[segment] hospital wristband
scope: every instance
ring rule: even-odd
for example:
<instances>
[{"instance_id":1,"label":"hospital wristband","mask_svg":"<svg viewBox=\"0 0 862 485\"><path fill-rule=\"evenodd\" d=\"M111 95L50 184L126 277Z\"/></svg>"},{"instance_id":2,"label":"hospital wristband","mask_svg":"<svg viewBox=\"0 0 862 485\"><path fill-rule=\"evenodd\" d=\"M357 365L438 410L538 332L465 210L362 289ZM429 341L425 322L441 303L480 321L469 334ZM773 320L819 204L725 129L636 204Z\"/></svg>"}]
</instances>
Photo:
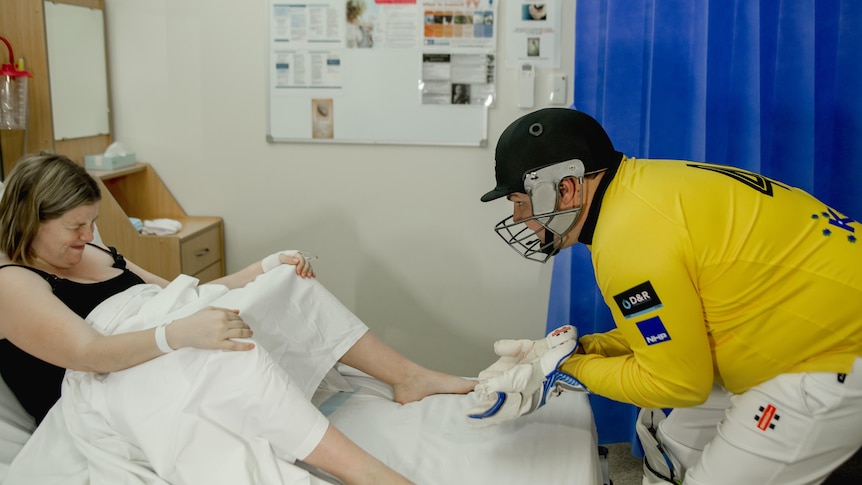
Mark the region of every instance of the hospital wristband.
<instances>
[{"instance_id":1,"label":"hospital wristband","mask_svg":"<svg viewBox=\"0 0 862 485\"><path fill-rule=\"evenodd\" d=\"M293 256L300 252L296 250L286 250L277 252L268 256L261 261L261 266L264 273L265 273L281 265L280 257L281 253L287 256Z\"/></svg>"},{"instance_id":2,"label":"hospital wristband","mask_svg":"<svg viewBox=\"0 0 862 485\"><path fill-rule=\"evenodd\" d=\"M166 326L171 322L166 322L156 327L155 332L155 340L158 347L163 353L169 353L176 350L168 344L166 334Z\"/></svg>"}]
</instances>

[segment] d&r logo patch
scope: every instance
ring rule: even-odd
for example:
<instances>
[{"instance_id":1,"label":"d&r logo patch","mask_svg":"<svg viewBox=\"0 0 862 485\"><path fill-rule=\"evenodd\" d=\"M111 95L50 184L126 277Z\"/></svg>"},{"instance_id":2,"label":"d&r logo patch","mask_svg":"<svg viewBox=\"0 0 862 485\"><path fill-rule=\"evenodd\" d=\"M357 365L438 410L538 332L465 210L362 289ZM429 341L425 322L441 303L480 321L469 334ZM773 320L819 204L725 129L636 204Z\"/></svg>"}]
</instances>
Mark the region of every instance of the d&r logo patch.
<instances>
[{"instance_id":1,"label":"d&r logo patch","mask_svg":"<svg viewBox=\"0 0 862 485\"><path fill-rule=\"evenodd\" d=\"M614 300L618 305L623 316L627 319L643 314L649 311L656 310L663 306L661 301L655 291L650 282L647 281L626 291L614 296Z\"/></svg>"}]
</instances>

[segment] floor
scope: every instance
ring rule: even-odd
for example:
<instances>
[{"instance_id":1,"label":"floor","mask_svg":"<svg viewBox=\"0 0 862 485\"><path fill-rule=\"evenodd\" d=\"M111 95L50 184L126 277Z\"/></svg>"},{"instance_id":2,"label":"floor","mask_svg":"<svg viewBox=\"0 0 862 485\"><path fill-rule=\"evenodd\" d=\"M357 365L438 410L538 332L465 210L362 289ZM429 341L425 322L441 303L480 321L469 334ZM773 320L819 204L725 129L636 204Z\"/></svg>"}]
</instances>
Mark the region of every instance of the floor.
<instances>
[{"instance_id":1,"label":"floor","mask_svg":"<svg viewBox=\"0 0 862 485\"><path fill-rule=\"evenodd\" d=\"M610 477L614 485L641 485L642 473L642 461L631 454L631 446L627 443L605 445L609 452L608 458Z\"/></svg>"},{"instance_id":2,"label":"floor","mask_svg":"<svg viewBox=\"0 0 862 485\"><path fill-rule=\"evenodd\" d=\"M631 455L631 448L628 443L605 445L609 452L608 457L610 477L614 485L642 485L642 460ZM822 485L857 485L862 483L862 449L833 473Z\"/></svg>"}]
</instances>

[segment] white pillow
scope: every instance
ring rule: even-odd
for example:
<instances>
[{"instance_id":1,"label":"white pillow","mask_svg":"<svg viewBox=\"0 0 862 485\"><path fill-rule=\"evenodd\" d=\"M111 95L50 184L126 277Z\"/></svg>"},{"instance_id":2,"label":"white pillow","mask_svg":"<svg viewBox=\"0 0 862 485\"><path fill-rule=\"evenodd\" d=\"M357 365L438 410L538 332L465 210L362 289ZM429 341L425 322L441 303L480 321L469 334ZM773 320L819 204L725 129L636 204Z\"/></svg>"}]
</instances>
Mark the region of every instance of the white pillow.
<instances>
[{"instance_id":1,"label":"white pillow","mask_svg":"<svg viewBox=\"0 0 862 485\"><path fill-rule=\"evenodd\" d=\"M3 379L0 377L0 431L0 441L7 436L5 424L29 433L35 428L35 419L27 413L18 401Z\"/></svg>"},{"instance_id":2,"label":"white pillow","mask_svg":"<svg viewBox=\"0 0 862 485\"><path fill-rule=\"evenodd\" d=\"M35 420L22 407L4 381L0 377L0 481L2 481L11 463L20 451L35 429Z\"/></svg>"}]
</instances>

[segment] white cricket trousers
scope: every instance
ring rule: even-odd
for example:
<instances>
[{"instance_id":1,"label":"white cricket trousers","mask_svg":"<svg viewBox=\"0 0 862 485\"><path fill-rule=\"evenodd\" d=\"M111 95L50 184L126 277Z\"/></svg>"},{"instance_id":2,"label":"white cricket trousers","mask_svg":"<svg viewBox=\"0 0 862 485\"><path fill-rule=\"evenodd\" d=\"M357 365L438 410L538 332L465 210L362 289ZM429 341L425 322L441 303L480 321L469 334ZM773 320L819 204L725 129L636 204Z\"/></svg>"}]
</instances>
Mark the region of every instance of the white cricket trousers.
<instances>
[{"instance_id":1,"label":"white cricket trousers","mask_svg":"<svg viewBox=\"0 0 862 485\"><path fill-rule=\"evenodd\" d=\"M786 485L819 484L862 446L862 357L856 359L850 374L822 373L782 374L739 395L734 395L717 386L706 403L696 407L675 409L665 418L661 410L643 409L639 417L639 433L647 458L644 468L644 484L668 483L657 475L671 478L668 463L673 463L673 480L688 485ZM655 425L657 444L644 431L651 425Z\"/></svg>"}]
</instances>

